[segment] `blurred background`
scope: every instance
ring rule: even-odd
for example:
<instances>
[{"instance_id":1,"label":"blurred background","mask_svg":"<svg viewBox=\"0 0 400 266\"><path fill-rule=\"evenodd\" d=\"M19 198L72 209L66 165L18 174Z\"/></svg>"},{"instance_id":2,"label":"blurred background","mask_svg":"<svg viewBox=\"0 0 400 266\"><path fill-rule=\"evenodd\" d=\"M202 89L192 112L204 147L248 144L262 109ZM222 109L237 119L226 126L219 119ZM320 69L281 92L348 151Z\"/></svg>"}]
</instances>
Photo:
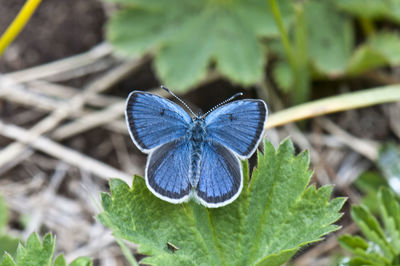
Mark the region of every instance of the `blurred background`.
<instances>
[{"instance_id":1,"label":"blurred background","mask_svg":"<svg viewBox=\"0 0 400 266\"><path fill-rule=\"evenodd\" d=\"M8 209L0 235L0 259L3 250L15 253L16 239L25 240L33 230L39 233L53 232L57 236L56 251L64 253L68 262L79 256L92 256L96 265L129 265L109 231L94 218L101 210L98 196L100 191L109 191L107 181L111 177L118 177L130 183L134 174L143 175L146 158L130 140L123 116L125 100L131 90L143 90L167 96L158 86L165 85L177 94L195 110L199 108L205 111L238 92L244 92L244 98L260 98L266 101L271 115L265 137L277 147L282 140L289 137L295 143L297 152L308 148L311 155L311 167L314 171L312 182L318 186L334 184L334 196L348 197L343 216L338 222L343 228L322 241L305 248L291 260L294 265L336 265L346 254L336 239L343 233L356 234L360 231L349 215L350 205L363 203L374 213L378 210L376 195L379 185L400 193L400 3L396 1L363 0L253 1L199 0L185 3L177 0L152 1L134 0L61 0L55 1L43 0L19 35L0 56L0 204ZM23 0L0 0L0 34L4 33L24 4ZM328 99L318 105L312 104L321 99ZM136 245L130 245L132 252L136 251Z\"/></svg>"}]
</instances>

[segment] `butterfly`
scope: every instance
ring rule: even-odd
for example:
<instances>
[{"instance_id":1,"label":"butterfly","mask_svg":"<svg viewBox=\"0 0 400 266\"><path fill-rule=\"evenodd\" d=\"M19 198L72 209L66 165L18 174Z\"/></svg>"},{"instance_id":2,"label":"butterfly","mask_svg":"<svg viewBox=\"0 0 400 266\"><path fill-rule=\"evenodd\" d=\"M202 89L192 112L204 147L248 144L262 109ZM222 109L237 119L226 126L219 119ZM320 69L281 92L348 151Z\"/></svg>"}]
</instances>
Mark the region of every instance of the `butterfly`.
<instances>
[{"instance_id":1,"label":"butterfly","mask_svg":"<svg viewBox=\"0 0 400 266\"><path fill-rule=\"evenodd\" d=\"M228 103L241 93L237 94L213 108L203 115L195 115L191 109L178 97L168 89L162 86L166 90L175 97L190 111L192 117L179 105L169 100L153 94L140 91L132 91L127 98L125 113L128 130L134 143L140 150L148 155L145 171L145 179L148 189L157 197L168 202L177 204L187 201L192 198L203 205L210 208L222 207L234 201L239 195L243 186L243 178L241 160L249 158L254 152L262 139L268 111L264 101L255 99L238 100Z\"/></svg>"}]
</instances>

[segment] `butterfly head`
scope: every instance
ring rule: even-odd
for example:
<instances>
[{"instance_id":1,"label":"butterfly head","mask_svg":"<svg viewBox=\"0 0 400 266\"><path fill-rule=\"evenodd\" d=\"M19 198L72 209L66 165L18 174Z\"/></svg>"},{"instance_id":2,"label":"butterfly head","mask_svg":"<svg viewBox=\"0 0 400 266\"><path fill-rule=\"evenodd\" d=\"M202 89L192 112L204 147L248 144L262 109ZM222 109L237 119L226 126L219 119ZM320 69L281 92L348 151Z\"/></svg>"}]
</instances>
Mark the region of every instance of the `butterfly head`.
<instances>
[{"instance_id":1,"label":"butterfly head","mask_svg":"<svg viewBox=\"0 0 400 266\"><path fill-rule=\"evenodd\" d=\"M161 88L165 90L173 96L183 104L190 112L193 116L192 120L195 121L204 120L207 115L219 107L233 100L238 97L244 95L241 92L237 93L231 97L224 101L218 104L209 110L204 114L203 115L200 109L198 115L195 114L184 101L177 96L170 90L164 86L161 86Z\"/></svg>"}]
</instances>

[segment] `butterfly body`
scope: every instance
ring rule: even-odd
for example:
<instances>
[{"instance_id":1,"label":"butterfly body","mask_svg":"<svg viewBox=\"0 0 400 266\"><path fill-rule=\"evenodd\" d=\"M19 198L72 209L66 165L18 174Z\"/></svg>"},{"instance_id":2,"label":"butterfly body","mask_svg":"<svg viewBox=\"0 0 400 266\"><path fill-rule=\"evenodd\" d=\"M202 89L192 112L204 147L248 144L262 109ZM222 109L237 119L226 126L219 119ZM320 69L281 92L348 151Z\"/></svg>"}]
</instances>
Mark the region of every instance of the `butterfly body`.
<instances>
[{"instance_id":1,"label":"butterfly body","mask_svg":"<svg viewBox=\"0 0 400 266\"><path fill-rule=\"evenodd\" d=\"M200 172L200 166L201 160L204 144L207 138L207 132L206 132L204 119L196 117L192 122L192 124L188 131L191 155L191 167L189 175L190 181L192 187L196 187L199 180Z\"/></svg>"},{"instance_id":2,"label":"butterfly body","mask_svg":"<svg viewBox=\"0 0 400 266\"><path fill-rule=\"evenodd\" d=\"M230 203L239 195L243 185L243 179L240 159L248 158L255 150L261 139L267 115L266 104L260 100L240 100L226 104L211 112L206 116L196 115L192 117L177 104L153 94L135 91L128 96L126 111L127 124L132 139L138 148L149 155L145 171L146 186L158 197L172 203L181 203L193 198L207 207L220 207Z\"/></svg>"}]
</instances>

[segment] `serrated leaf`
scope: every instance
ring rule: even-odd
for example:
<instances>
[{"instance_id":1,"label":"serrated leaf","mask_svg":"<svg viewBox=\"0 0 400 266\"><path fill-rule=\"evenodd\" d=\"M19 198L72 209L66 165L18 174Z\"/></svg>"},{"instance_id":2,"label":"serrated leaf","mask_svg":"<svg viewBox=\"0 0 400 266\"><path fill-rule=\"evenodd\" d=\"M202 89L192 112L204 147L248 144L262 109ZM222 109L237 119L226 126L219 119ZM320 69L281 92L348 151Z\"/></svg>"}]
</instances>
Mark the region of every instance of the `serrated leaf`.
<instances>
[{"instance_id":1,"label":"serrated leaf","mask_svg":"<svg viewBox=\"0 0 400 266\"><path fill-rule=\"evenodd\" d=\"M311 0L306 2L304 8L308 39L308 51L311 60L318 71L328 75L339 75L344 73L352 53L353 45L353 30L350 18L342 14L333 6L332 1L325 1Z\"/></svg>"},{"instance_id":2,"label":"serrated leaf","mask_svg":"<svg viewBox=\"0 0 400 266\"><path fill-rule=\"evenodd\" d=\"M378 0L337 0L333 1L338 7L345 11L357 16L370 19L388 19L394 22L400 22L400 2L396 0L388 0L384 1Z\"/></svg>"},{"instance_id":3,"label":"serrated leaf","mask_svg":"<svg viewBox=\"0 0 400 266\"><path fill-rule=\"evenodd\" d=\"M139 244L139 252L148 255L141 263L156 265L275 265L287 261L301 246L320 240L322 236L339 228L331 224L341 217L339 211L345 201L342 197L328 201L333 187L327 186L317 189L313 186L307 187L311 175L308 152L294 157L294 148L290 140L285 140L276 152L271 143L266 143L264 155L259 154L258 168L254 172L249 185L245 184L248 177L246 164L244 164L245 183L243 191L237 200L222 208L208 209L194 202L176 205L165 202L157 198L146 188L144 180L139 177L135 177L131 188L121 180L113 179L110 182L111 195L103 193L101 197L104 212L99 215L100 221L110 228L116 236ZM167 245L173 245L179 249L171 250Z\"/></svg>"},{"instance_id":4,"label":"serrated leaf","mask_svg":"<svg viewBox=\"0 0 400 266\"><path fill-rule=\"evenodd\" d=\"M398 203L388 188L383 188L379 191L378 196L379 202L381 203L380 206L381 215L385 228L386 234L389 236L388 241L393 249L395 254L400 254L400 207Z\"/></svg>"},{"instance_id":5,"label":"serrated leaf","mask_svg":"<svg viewBox=\"0 0 400 266\"><path fill-rule=\"evenodd\" d=\"M1 261L0 262L0 266L15 266L17 265L10 254L6 253L5 253Z\"/></svg>"},{"instance_id":6,"label":"serrated leaf","mask_svg":"<svg viewBox=\"0 0 400 266\"><path fill-rule=\"evenodd\" d=\"M7 235L1 235L0 233L0 262L2 259L4 253L5 255L5 252L13 256L16 254L17 248L20 241L17 239Z\"/></svg>"},{"instance_id":7,"label":"serrated leaf","mask_svg":"<svg viewBox=\"0 0 400 266\"><path fill-rule=\"evenodd\" d=\"M155 1L117 0L126 7L113 15L107 26L107 37L113 45L117 51L125 55L140 55L152 51L155 55L155 68L162 81L176 91L183 91L204 79L211 63L215 63L220 73L235 82L243 84L251 84L261 80L266 57L258 38L276 35L277 29L267 2L255 0L247 1L242 0L234 1L211 1L207 0L191 1ZM287 0L279 1L284 24L288 25L293 13L291 1Z\"/></svg>"},{"instance_id":8,"label":"serrated leaf","mask_svg":"<svg viewBox=\"0 0 400 266\"><path fill-rule=\"evenodd\" d=\"M363 240L361 237L345 235L340 237L339 242L341 246L351 252L354 256L351 258L347 258L347 262L340 265L398 265L400 256L400 206L394 195L390 189L386 187L381 187L377 198L380 209L380 214L384 227L382 228L377 220L365 206L353 206L351 212L352 217L357 224L368 241Z\"/></svg>"},{"instance_id":9,"label":"serrated leaf","mask_svg":"<svg viewBox=\"0 0 400 266\"><path fill-rule=\"evenodd\" d=\"M32 233L27 240L25 247L21 244L19 245L17 250L16 261L18 265L51 265L53 255L55 246L55 240L51 234L47 234L43 239L43 244L36 233Z\"/></svg>"},{"instance_id":10,"label":"serrated leaf","mask_svg":"<svg viewBox=\"0 0 400 266\"><path fill-rule=\"evenodd\" d=\"M52 260L54 255L55 243L55 238L49 233L44 236L43 241L41 241L36 233L32 233L28 238L25 245L19 243L16 253L16 256L14 257L7 252L0 261L0 266L18 265L29 266L34 266L39 265L48 266L52 265L57 266L63 266L67 264L64 257L61 253L55 260L53 265ZM84 257L80 257L73 261L69 266L91 266L92 262L90 258Z\"/></svg>"}]
</instances>

